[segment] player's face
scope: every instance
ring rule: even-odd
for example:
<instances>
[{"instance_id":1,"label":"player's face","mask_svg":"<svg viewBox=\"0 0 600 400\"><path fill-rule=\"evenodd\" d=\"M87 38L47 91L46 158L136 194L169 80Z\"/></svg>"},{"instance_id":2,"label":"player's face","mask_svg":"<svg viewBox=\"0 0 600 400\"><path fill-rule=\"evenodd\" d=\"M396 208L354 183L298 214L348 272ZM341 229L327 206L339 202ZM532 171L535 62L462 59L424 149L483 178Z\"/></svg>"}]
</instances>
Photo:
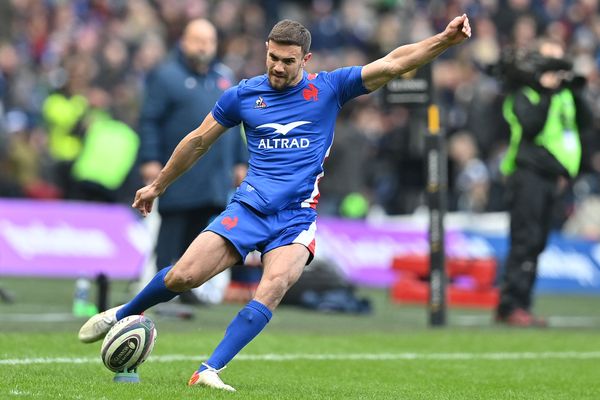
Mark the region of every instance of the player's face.
<instances>
[{"instance_id":1,"label":"player's face","mask_svg":"<svg viewBox=\"0 0 600 400\"><path fill-rule=\"evenodd\" d=\"M311 52L303 56L301 47L296 45L290 45L280 44L273 41L266 42L267 50L267 55L266 64L268 77L270 85L275 89L280 90L287 88L285 87L293 86L300 82L302 78L302 72L305 65L311 57Z\"/></svg>"}]
</instances>

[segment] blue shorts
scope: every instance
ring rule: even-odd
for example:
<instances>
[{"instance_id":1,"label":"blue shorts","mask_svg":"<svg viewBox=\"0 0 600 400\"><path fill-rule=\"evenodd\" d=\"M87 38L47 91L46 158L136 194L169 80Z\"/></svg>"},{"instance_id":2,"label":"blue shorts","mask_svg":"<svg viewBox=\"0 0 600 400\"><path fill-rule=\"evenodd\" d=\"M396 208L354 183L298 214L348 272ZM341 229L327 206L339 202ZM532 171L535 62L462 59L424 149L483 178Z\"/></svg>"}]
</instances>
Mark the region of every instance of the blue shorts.
<instances>
[{"instance_id":1,"label":"blue shorts","mask_svg":"<svg viewBox=\"0 0 600 400\"><path fill-rule=\"evenodd\" d=\"M242 261L252 251L257 250L264 254L276 248L294 243L304 244L310 252L308 263L313 259L315 247L316 219L317 215L315 210L311 208L286 209L270 215L263 214L238 201L231 201L225 210L206 227L204 231L211 231L218 234L231 242L240 254Z\"/></svg>"}]
</instances>

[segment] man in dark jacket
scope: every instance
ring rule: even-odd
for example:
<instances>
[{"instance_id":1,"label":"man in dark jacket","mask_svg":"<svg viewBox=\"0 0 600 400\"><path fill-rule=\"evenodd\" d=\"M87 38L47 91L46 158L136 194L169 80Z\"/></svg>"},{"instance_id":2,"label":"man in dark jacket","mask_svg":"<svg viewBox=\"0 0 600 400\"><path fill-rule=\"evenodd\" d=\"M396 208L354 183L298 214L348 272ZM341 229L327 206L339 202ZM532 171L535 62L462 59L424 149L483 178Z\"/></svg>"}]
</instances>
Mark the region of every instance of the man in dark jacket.
<instances>
[{"instance_id":1,"label":"man in dark jacket","mask_svg":"<svg viewBox=\"0 0 600 400\"><path fill-rule=\"evenodd\" d=\"M511 139L509 149L501 167L503 173L508 176L508 186L510 218L510 250L501 284L501 297L496 316L496 321L515 326L546 326L546 321L531 314L532 294L537 272L538 257L546 246L557 197L565 187L568 181L579 173L582 149L580 135L589 123L589 112L581 95L581 85L577 86L569 77L570 64L565 59L562 44L549 39L543 39L536 45L536 49L516 67L533 72L529 83L520 86L504 100L504 115L511 128Z\"/></svg>"},{"instance_id":2,"label":"man in dark jacket","mask_svg":"<svg viewBox=\"0 0 600 400\"><path fill-rule=\"evenodd\" d=\"M213 25L208 20L198 19L192 21L186 26L180 42L171 55L150 74L147 79L139 129L141 138L140 157L142 178L147 182L152 182L156 177L186 133L196 128L223 92L233 84L233 74L226 66L216 61L217 34ZM246 171L247 150L239 129L233 128L238 131L222 136L213 146L210 153L199 161L192 169L165 192L158 206L161 219L156 250L156 262L158 270L174 263L194 239L209 222L211 218L223 210L233 189L244 179ZM193 303L197 300L191 292L179 296L183 303Z\"/></svg>"}]
</instances>

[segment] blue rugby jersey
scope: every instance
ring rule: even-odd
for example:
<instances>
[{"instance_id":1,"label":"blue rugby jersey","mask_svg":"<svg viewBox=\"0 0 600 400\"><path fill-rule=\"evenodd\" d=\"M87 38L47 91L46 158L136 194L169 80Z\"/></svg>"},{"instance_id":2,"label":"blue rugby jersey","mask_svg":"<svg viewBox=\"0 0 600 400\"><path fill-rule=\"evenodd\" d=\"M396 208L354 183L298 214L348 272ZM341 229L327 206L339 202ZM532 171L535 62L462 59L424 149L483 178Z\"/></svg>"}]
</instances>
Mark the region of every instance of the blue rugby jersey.
<instances>
[{"instance_id":1,"label":"blue rugby jersey","mask_svg":"<svg viewBox=\"0 0 600 400\"><path fill-rule=\"evenodd\" d=\"M266 74L242 81L237 85L225 91L212 110L212 115L219 124L229 128L243 122L250 156L248 175L234 195L234 199L243 202L265 214L271 214L280 210L303 207L316 208L319 196L318 181L323 175L323 165L332 145L336 118L342 106L351 99L368 92L362 82L361 73L362 67L344 67L331 72L321 72L317 74L303 74L303 78L298 85L277 91L271 87Z\"/></svg>"}]
</instances>

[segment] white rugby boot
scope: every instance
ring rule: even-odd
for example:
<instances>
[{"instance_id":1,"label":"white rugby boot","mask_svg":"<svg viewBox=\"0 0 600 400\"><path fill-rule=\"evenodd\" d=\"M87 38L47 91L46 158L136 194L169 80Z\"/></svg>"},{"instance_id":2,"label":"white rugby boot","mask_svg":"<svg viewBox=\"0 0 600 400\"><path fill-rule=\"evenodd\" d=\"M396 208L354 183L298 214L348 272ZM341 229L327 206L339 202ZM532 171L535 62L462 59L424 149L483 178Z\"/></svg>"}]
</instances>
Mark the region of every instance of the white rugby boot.
<instances>
[{"instance_id":1,"label":"white rugby boot","mask_svg":"<svg viewBox=\"0 0 600 400\"><path fill-rule=\"evenodd\" d=\"M199 385L208 387L232 392L236 391L233 387L224 383L218 375L225 367L218 370L207 365L206 363L201 364L208 368L200 372L196 370L188 382L188 386Z\"/></svg>"},{"instance_id":2,"label":"white rugby boot","mask_svg":"<svg viewBox=\"0 0 600 400\"><path fill-rule=\"evenodd\" d=\"M104 338L112 326L113 326L117 323L116 312L124 305L121 305L110 309L95 315L88 320L80 329L78 335L79 340L84 343L90 343L95 342Z\"/></svg>"}]
</instances>

